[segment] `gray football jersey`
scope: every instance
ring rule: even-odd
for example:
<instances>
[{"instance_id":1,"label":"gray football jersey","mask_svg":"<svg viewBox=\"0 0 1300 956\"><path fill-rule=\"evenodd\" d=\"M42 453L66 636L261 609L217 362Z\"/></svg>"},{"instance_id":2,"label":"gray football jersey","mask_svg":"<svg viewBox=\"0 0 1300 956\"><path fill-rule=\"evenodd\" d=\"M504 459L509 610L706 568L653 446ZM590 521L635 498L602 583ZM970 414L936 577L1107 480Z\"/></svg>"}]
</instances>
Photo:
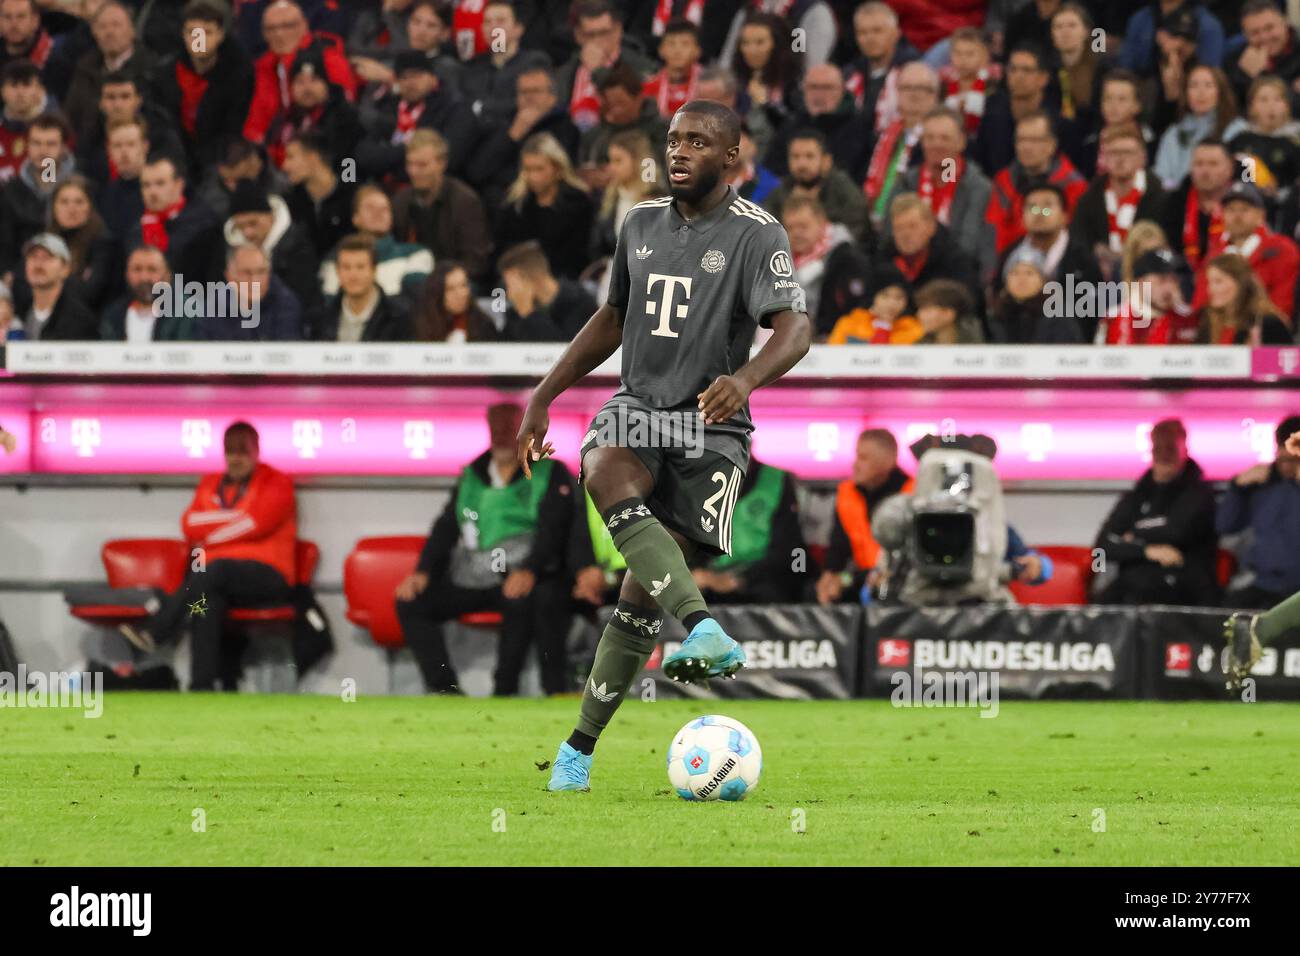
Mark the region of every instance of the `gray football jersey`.
<instances>
[{"instance_id":1,"label":"gray football jersey","mask_svg":"<svg viewBox=\"0 0 1300 956\"><path fill-rule=\"evenodd\" d=\"M616 245L607 302L623 315L621 389L658 409L697 404L697 396L719 376L736 372L748 359L757 327L782 310L806 311L805 294L794 277L787 231L774 216L729 188L723 200L706 214L691 221L683 219L670 197L636 204L626 215ZM748 406L725 424L752 430Z\"/></svg>"}]
</instances>

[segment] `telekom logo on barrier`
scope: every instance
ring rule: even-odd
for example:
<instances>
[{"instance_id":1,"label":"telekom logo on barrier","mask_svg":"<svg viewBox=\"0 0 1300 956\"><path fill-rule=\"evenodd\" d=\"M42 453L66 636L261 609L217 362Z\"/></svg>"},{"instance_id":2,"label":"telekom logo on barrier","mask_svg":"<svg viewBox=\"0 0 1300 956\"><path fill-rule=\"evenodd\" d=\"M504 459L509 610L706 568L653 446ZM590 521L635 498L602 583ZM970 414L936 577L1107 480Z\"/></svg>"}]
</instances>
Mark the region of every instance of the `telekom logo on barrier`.
<instances>
[{"instance_id":1,"label":"telekom logo on barrier","mask_svg":"<svg viewBox=\"0 0 1300 956\"><path fill-rule=\"evenodd\" d=\"M212 446L212 433L211 422L206 419L186 419L181 422L181 444L187 449L188 457L198 459L205 457L207 450Z\"/></svg>"}]
</instances>

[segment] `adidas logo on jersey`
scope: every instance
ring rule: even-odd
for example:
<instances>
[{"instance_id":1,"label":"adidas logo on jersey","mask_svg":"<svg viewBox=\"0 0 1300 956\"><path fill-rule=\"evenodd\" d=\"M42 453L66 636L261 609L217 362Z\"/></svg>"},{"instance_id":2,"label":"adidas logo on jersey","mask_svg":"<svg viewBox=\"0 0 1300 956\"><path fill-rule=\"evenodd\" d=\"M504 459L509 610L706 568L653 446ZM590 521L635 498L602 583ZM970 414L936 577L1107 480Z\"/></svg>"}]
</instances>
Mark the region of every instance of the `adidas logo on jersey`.
<instances>
[{"instance_id":1,"label":"adidas logo on jersey","mask_svg":"<svg viewBox=\"0 0 1300 956\"><path fill-rule=\"evenodd\" d=\"M701 523L703 530L707 533L711 533L714 529L714 522L707 516L701 516Z\"/></svg>"},{"instance_id":2,"label":"adidas logo on jersey","mask_svg":"<svg viewBox=\"0 0 1300 956\"><path fill-rule=\"evenodd\" d=\"M645 260L652 254L653 250L644 245L640 248L635 250L636 257L640 260Z\"/></svg>"},{"instance_id":3,"label":"adidas logo on jersey","mask_svg":"<svg viewBox=\"0 0 1300 956\"><path fill-rule=\"evenodd\" d=\"M603 703L609 703L618 695L618 691L607 692L606 683L602 682L599 686L595 685L594 678L590 680L589 686L592 694L597 700Z\"/></svg>"}]
</instances>

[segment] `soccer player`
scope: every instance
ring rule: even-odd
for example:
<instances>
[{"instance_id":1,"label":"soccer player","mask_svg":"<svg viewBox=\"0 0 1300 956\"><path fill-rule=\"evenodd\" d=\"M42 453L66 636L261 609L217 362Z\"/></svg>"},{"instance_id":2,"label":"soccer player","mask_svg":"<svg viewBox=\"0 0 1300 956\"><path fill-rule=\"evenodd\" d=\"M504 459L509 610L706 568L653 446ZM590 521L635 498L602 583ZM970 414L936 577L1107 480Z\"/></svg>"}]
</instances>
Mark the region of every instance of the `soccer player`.
<instances>
[{"instance_id":1,"label":"soccer player","mask_svg":"<svg viewBox=\"0 0 1300 956\"><path fill-rule=\"evenodd\" d=\"M665 155L671 196L638 203L627 213L617 241L607 302L597 309L532 395L519 430L518 451L523 469L555 450L546 440L551 402L622 347L621 387L596 415L580 447L581 477L629 570L612 617L599 642L576 730L558 749L550 790L587 790L594 745L655 646L665 611L680 620L690 634L679 650L665 659L662 671L673 680L696 682L736 673L746 655L712 617L688 566L689 558L730 553L732 513L749 459L749 393L781 377L806 354L812 335L802 289L794 279L788 236L777 218L739 196L727 182L739 160L740 119L730 108L712 101L691 100L678 109L670 122ZM773 334L751 360L750 351L757 325L771 326Z\"/></svg>"},{"instance_id":2,"label":"soccer player","mask_svg":"<svg viewBox=\"0 0 1300 956\"><path fill-rule=\"evenodd\" d=\"M1228 658L1225 669L1228 690L1236 692L1262 654L1262 646L1270 643L1286 632L1300 628L1300 591L1262 614L1233 613L1225 622L1224 634L1228 650ZM1295 432L1286 439L1284 448L1288 454L1300 457L1300 432Z\"/></svg>"}]
</instances>

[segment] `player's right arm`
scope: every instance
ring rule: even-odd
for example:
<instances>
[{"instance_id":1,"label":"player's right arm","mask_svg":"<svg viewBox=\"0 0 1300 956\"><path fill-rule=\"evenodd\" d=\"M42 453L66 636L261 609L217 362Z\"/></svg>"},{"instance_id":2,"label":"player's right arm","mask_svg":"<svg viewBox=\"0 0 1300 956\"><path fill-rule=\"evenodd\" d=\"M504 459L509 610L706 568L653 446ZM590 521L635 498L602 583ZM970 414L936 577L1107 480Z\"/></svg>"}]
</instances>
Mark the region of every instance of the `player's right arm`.
<instances>
[{"instance_id":1,"label":"player's right arm","mask_svg":"<svg viewBox=\"0 0 1300 956\"><path fill-rule=\"evenodd\" d=\"M622 315L619 309L607 303L600 306L567 347L555 365L533 392L525 411L518 436L518 459L526 476L531 477L530 463L551 453L554 449L544 441L549 427L549 405L558 396L614 354L622 343Z\"/></svg>"}]
</instances>

